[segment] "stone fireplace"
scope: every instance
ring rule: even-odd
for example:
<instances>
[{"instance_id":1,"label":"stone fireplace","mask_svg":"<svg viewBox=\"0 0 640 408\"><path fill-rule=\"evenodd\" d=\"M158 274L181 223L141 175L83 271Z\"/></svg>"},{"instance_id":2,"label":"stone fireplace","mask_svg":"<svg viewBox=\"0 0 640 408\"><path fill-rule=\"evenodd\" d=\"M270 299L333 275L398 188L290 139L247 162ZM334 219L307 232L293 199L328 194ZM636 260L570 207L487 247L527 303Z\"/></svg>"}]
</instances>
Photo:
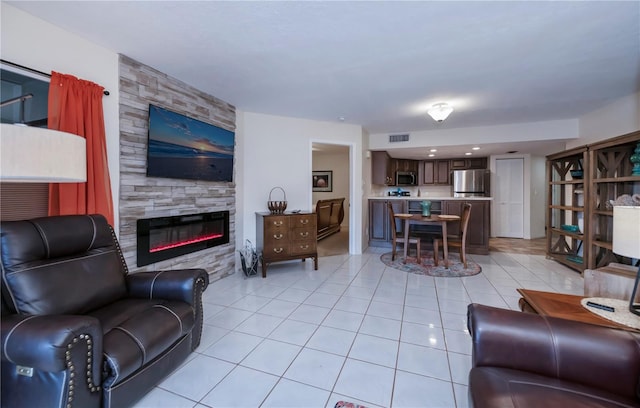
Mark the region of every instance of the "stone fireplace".
<instances>
[{"instance_id":1,"label":"stone fireplace","mask_svg":"<svg viewBox=\"0 0 640 408\"><path fill-rule=\"evenodd\" d=\"M208 272L211 282L234 273L236 260L235 239L235 182L220 182L152 177L146 176L149 104L161 106L192 118L221 127L230 131L235 131L235 109L232 105L128 57L120 54L120 84L119 88L120 132L119 241L130 272L154 271L176 269L203 268ZM218 233L189 224L194 216L212 212L226 212L224 224L224 238L215 237ZM139 220L157 219L145 227L149 232L147 243L139 246L138 241ZM163 220L167 216L188 223L170 234L163 227L174 222ZM148 255L140 256L138 251L145 245ZM185 241L172 242L173 237L179 237ZM168 242L163 249L159 243ZM220 221L212 221L213 226Z\"/></svg>"},{"instance_id":2,"label":"stone fireplace","mask_svg":"<svg viewBox=\"0 0 640 408\"><path fill-rule=\"evenodd\" d=\"M142 266L194 252L229 243L229 211L214 212L175 216L161 217L137 220L137 266Z\"/></svg>"}]
</instances>

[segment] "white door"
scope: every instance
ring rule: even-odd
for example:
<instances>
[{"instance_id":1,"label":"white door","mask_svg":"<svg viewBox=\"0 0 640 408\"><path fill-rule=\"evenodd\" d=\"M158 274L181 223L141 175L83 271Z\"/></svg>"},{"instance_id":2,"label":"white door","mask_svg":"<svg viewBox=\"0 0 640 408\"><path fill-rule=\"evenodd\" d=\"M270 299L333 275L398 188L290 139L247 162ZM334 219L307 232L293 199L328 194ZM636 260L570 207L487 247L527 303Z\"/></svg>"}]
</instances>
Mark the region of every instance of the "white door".
<instances>
[{"instance_id":1,"label":"white door","mask_svg":"<svg viewBox=\"0 0 640 408\"><path fill-rule=\"evenodd\" d=\"M495 184L494 204L496 208L494 220L495 225L494 232L497 237L524 238L524 159L518 158L516 159L496 159Z\"/></svg>"}]
</instances>

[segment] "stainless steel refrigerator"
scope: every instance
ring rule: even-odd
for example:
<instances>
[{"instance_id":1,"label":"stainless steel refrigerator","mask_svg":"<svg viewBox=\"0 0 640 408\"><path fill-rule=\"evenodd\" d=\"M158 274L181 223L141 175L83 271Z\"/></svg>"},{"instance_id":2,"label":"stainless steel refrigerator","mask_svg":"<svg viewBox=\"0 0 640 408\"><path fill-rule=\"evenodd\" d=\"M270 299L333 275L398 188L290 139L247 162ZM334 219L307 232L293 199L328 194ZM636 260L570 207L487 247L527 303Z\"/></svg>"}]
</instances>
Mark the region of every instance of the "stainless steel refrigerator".
<instances>
[{"instance_id":1,"label":"stainless steel refrigerator","mask_svg":"<svg viewBox=\"0 0 640 408\"><path fill-rule=\"evenodd\" d=\"M488 186L489 178L489 170L453 170L453 197L482 197L490 195Z\"/></svg>"}]
</instances>

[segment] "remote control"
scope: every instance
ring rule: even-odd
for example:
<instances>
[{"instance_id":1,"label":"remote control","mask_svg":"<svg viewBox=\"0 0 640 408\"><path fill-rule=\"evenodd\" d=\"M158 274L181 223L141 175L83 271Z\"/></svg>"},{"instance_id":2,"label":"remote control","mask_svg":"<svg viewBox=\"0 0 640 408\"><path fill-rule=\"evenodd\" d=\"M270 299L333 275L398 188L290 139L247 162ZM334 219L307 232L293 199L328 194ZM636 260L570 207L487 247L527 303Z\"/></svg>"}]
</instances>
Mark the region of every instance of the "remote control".
<instances>
[{"instance_id":1,"label":"remote control","mask_svg":"<svg viewBox=\"0 0 640 408\"><path fill-rule=\"evenodd\" d=\"M593 302L589 301L586 302L587 306L593 307L607 311L612 312L613 312L616 310L612 307L608 306Z\"/></svg>"}]
</instances>

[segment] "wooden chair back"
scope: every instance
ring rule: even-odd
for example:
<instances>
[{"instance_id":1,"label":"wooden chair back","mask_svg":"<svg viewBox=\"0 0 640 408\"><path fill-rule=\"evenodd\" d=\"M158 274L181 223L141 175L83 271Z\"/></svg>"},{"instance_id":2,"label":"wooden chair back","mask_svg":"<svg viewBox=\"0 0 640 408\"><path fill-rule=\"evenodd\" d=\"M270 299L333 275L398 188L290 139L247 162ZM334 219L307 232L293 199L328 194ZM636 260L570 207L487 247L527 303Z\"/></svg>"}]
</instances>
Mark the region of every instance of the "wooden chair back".
<instances>
[{"instance_id":1,"label":"wooden chair back","mask_svg":"<svg viewBox=\"0 0 640 408\"><path fill-rule=\"evenodd\" d=\"M391 232L392 232L392 242L394 247L397 239L397 231L395 215L392 204L393 203L389 202L387 204L389 216Z\"/></svg>"},{"instance_id":2,"label":"wooden chair back","mask_svg":"<svg viewBox=\"0 0 640 408\"><path fill-rule=\"evenodd\" d=\"M460 227L460 238L462 242L466 242L466 238L469 221L471 208L472 207L470 203L465 203L463 207L461 218Z\"/></svg>"}]
</instances>

